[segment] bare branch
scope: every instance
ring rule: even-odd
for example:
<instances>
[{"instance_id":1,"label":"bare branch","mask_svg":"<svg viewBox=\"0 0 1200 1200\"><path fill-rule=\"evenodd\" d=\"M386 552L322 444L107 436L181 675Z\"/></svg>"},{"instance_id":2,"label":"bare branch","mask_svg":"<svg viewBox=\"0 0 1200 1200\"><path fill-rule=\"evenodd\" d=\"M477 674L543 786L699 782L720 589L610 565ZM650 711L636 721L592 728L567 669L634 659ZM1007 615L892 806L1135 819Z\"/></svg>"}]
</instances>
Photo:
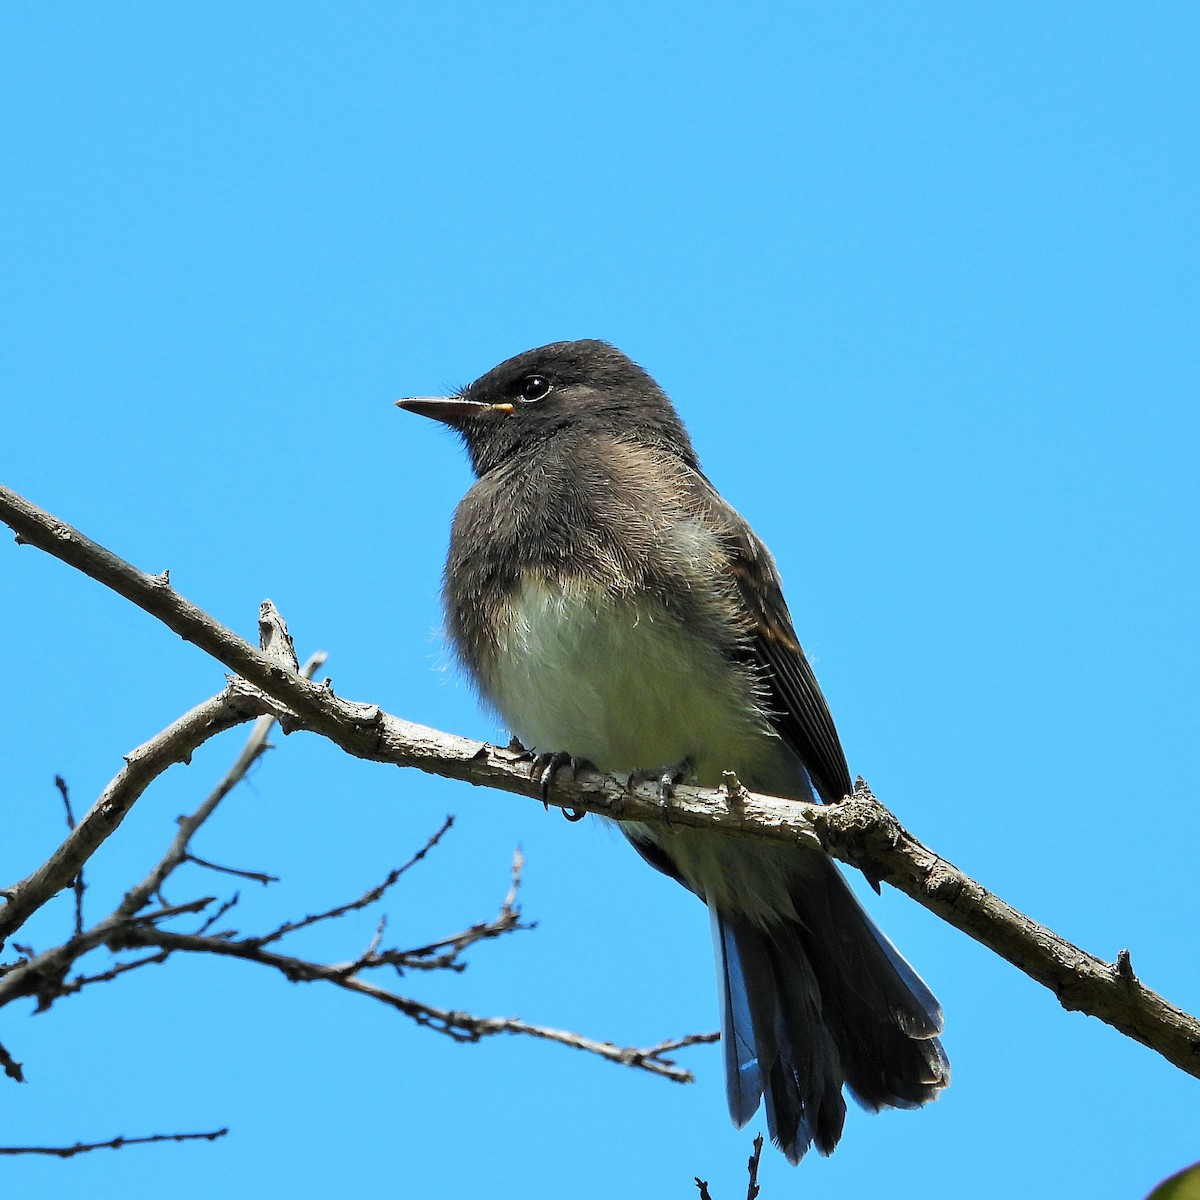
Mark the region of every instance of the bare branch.
<instances>
[{"instance_id":1,"label":"bare branch","mask_svg":"<svg viewBox=\"0 0 1200 1200\"><path fill-rule=\"evenodd\" d=\"M830 806L751 795L731 780L719 790L679 787L667 809L649 783L630 790L616 778L581 771L574 780L564 771L548 790L547 799L560 808L598 813L617 820L673 823L822 849L875 879L886 880L1053 991L1065 1008L1087 1012L1160 1053L1180 1069L1200 1078L1200 1022L1142 985L1127 962L1118 967L1081 950L1012 908L912 837L863 785L842 803ZM389 716L373 705L349 703L277 665L172 590L164 577L150 577L6 489L0 488L0 515L20 536L119 592L253 684L276 703L271 709L286 729L302 727L323 735L354 756L406 766L542 800L541 788L530 777L526 756L445 734ZM30 909L27 905L13 914L15 899L0 915L0 935L13 931ZM55 887L65 886L79 866L73 860Z\"/></svg>"},{"instance_id":2,"label":"bare branch","mask_svg":"<svg viewBox=\"0 0 1200 1200\"><path fill-rule=\"evenodd\" d=\"M116 829L148 785L172 764L189 761L192 752L210 737L262 713L264 706L255 694L235 681L126 756L126 764L58 849L28 877L4 890L7 903L0 911L0 942L14 932L30 915L77 876L83 864Z\"/></svg>"},{"instance_id":3,"label":"bare branch","mask_svg":"<svg viewBox=\"0 0 1200 1200\"><path fill-rule=\"evenodd\" d=\"M25 961L11 965L0 979L0 1006L26 994L37 996L39 1011L49 1007L54 999L75 993L88 984L110 980L138 966L165 960L166 954L154 955L90 976L78 976L68 982L65 976L77 959L106 942L148 904L170 874L189 857L189 841L264 751L275 718L268 715L260 716L234 764L193 814L180 820L178 832L164 856L141 883L128 892L115 912L88 931L78 930L71 940L40 955L29 953ZM129 765L109 786L79 827L72 826L71 835L40 870L47 880L37 888L31 886L25 897L30 913L55 894L52 884L65 870L55 860L93 853L125 814L153 777L175 761L190 733L197 744L228 726L209 719L209 709L231 695L253 702L258 697L238 681L233 681L223 694L193 710L127 758L143 763L145 779L138 790L125 785ZM92 815L107 801L120 813L110 825L98 824L96 833L85 844L72 848L72 839L83 836ZM172 908L165 905L149 916L150 921L199 910L212 902L211 897ZM286 627L269 602L263 606L263 619L269 618L277 637L287 637ZM321 651L307 661L302 673L310 678L327 660ZM209 917L202 928L203 932L236 902L236 898ZM13 900L0 913L0 926L13 910ZM9 892L10 896L40 875L38 872Z\"/></svg>"},{"instance_id":4,"label":"bare branch","mask_svg":"<svg viewBox=\"0 0 1200 1200\"><path fill-rule=\"evenodd\" d=\"M513 851L512 883L497 916L488 922L478 923L455 935L423 946L407 950L389 960L404 968L426 970L448 970L460 971L465 969L460 959L465 950L477 942L497 937L514 930L530 930L536 927L535 923L524 925L520 923L520 913L515 903L519 888L524 859L519 848Z\"/></svg>"},{"instance_id":5,"label":"bare branch","mask_svg":"<svg viewBox=\"0 0 1200 1200\"><path fill-rule=\"evenodd\" d=\"M121 938L121 948L154 946L169 953L179 952L206 953L243 960L276 969L291 982L325 982L380 1002L412 1019L419 1025L463 1043L473 1043L498 1034L519 1034L549 1041L593 1054L615 1063L638 1068L677 1082L693 1082L692 1073L675 1065L665 1054L680 1047L715 1040L718 1035L694 1035L646 1049L620 1047L572 1032L527 1023L516 1018L478 1016L425 1004L391 991L349 972L345 966L317 963L264 949L254 938L240 940L175 933L152 927L130 928Z\"/></svg>"},{"instance_id":6,"label":"bare branch","mask_svg":"<svg viewBox=\"0 0 1200 1200\"><path fill-rule=\"evenodd\" d=\"M151 913L133 917L109 916L90 929L62 944L36 955L31 953L24 961L13 964L0 980L0 1007L24 996L36 996L38 1011L46 1011L55 1000L78 991L89 982L98 982L111 976L107 973L91 978L82 976L67 982L67 973L78 959L112 939L116 932L127 927L133 928L151 925L157 921L200 912L213 903L214 897L202 897L179 905L162 907ZM123 973L123 969L112 972L111 978ZM155 961L153 955L146 962Z\"/></svg>"},{"instance_id":7,"label":"bare branch","mask_svg":"<svg viewBox=\"0 0 1200 1200\"><path fill-rule=\"evenodd\" d=\"M213 902L210 897L142 913L125 911L126 903L94 928L62 945L17 965L0 984L0 1006L22 995L36 995L40 1010L92 983L109 981L141 966L163 962L175 952L207 953L249 961L277 970L293 982L323 981L382 1002L423 1026L464 1043L503 1033L520 1034L552 1041L680 1082L691 1082L692 1075L666 1056L676 1050L716 1039L717 1034L693 1035L647 1048L619 1047L572 1032L534 1025L512 1018L481 1017L424 1004L362 979L360 972L389 966L398 969L418 963L422 969L461 969L458 958L471 943L522 928L516 903L522 863L519 851L514 853L512 881L496 918L452 937L409 951L379 949L385 923L381 921L369 946L356 960L341 964L319 963L265 949L267 944L304 928L357 911L379 900L410 868L422 861L452 826L450 817L403 866L394 869L383 883L354 900L300 920L287 922L265 936L237 938L231 933L208 934L215 917L229 910L229 903L207 920L197 934L161 929L162 920L200 911ZM115 951L151 947L155 952L95 974L65 978L75 959L103 943ZM178 837L163 861L187 861ZM148 884L161 879L161 862L137 890L148 896ZM185 825L201 814L203 807Z\"/></svg>"},{"instance_id":8,"label":"bare branch","mask_svg":"<svg viewBox=\"0 0 1200 1200\"><path fill-rule=\"evenodd\" d=\"M119 1136L104 1142L92 1143L79 1143L64 1147L6 1147L0 1146L0 1155L10 1156L32 1154L68 1158L87 1152L102 1149L119 1149L132 1145L199 1140L214 1141L229 1134L228 1127L213 1131L200 1133L160 1134L129 1138Z\"/></svg>"},{"instance_id":9,"label":"bare branch","mask_svg":"<svg viewBox=\"0 0 1200 1200\"><path fill-rule=\"evenodd\" d=\"M625 1047L510 1018L481 1017L427 1005L361 979L361 972L382 967L462 970L461 955L473 943L523 928L516 903L523 861L520 851L514 852L511 883L496 918L448 938L412 950L380 949L385 923L382 919L368 947L358 958L343 964L318 963L266 950L265 946L291 933L360 910L379 900L401 877L427 856L453 825L449 817L406 863L390 872L386 880L354 900L299 920L286 922L267 935L238 938L232 933L208 933L215 921L233 905L231 900L206 919L198 932L189 934L162 929L163 920L201 911L212 903L212 897L141 911L177 866L192 859L188 846L191 836L262 750L271 720L259 721L237 763L194 814L180 822L180 829L167 853L139 886L131 890L111 916L61 945L16 965L0 983L0 1006L22 995L36 995L39 1011L91 984L110 981L142 966L163 963L175 952L201 952L239 958L278 970L292 981L323 981L382 1002L424 1026L462 1043L507 1032L549 1040L680 1082L690 1082L693 1076L666 1055L681 1048L715 1039L716 1035L692 1035L645 1049ZM103 943L115 951L147 946L155 952L95 973L66 978L72 962Z\"/></svg>"},{"instance_id":10,"label":"bare branch","mask_svg":"<svg viewBox=\"0 0 1200 1200\"><path fill-rule=\"evenodd\" d=\"M18 542L32 544L97 580L154 616L183 639L197 645L241 677L257 684L264 692L307 721L338 730L337 743L345 739L366 752L373 738L372 730L378 710L372 705L328 704L329 690L314 684L258 650L171 588L168 571L156 576L139 570L74 528L0 485L0 518L16 532ZM275 640L272 632L271 646L274 655Z\"/></svg>"},{"instance_id":11,"label":"bare branch","mask_svg":"<svg viewBox=\"0 0 1200 1200\"><path fill-rule=\"evenodd\" d=\"M178 833L167 852L147 877L127 894L116 914L126 916L141 910L160 889L164 881L189 855L189 844L196 832L212 815L221 802L245 776L251 767L268 748L267 739L276 720L270 713L258 717L247 741L234 763L197 809L189 816L180 820ZM327 657L324 651L310 657L300 672L308 680L324 665ZM282 635L290 646L290 637L272 605L270 610L272 631L282 626ZM263 620L267 615L267 602L263 607Z\"/></svg>"},{"instance_id":12,"label":"bare branch","mask_svg":"<svg viewBox=\"0 0 1200 1200\"><path fill-rule=\"evenodd\" d=\"M138 959L117 963L107 970L93 975L78 975L62 983L56 998L69 996L92 984L111 981L128 972L145 966L164 963L169 956L167 952L161 951Z\"/></svg>"},{"instance_id":13,"label":"bare branch","mask_svg":"<svg viewBox=\"0 0 1200 1200\"><path fill-rule=\"evenodd\" d=\"M757 1200L761 1190L757 1181L758 1173L764 1142L761 1132L754 1138L752 1152L747 1164L748 1174L747 1200ZM700 1200L713 1200L710 1192L708 1181L694 1177L694 1181L698 1189Z\"/></svg>"}]
</instances>

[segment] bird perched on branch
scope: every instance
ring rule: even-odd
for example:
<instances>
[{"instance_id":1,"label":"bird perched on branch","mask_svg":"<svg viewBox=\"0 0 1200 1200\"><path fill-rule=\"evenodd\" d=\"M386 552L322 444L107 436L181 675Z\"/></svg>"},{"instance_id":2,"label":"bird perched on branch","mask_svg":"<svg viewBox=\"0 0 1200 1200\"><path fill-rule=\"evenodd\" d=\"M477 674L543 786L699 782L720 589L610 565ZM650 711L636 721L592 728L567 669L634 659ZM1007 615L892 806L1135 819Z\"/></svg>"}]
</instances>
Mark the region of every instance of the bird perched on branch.
<instances>
[{"instance_id":1,"label":"bird perched on branch","mask_svg":"<svg viewBox=\"0 0 1200 1200\"><path fill-rule=\"evenodd\" d=\"M558 342L509 358L453 397L401 399L401 408L441 421L462 435L477 478L455 514L444 583L448 628L455 650L486 700L549 772L568 758L604 770L717 786L728 769L755 791L834 804L851 790L849 772L831 716L796 636L773 558L745 521L722 499L702 472L688 434L668 397L645 371L606 342ZM696 894L709 908L718 967L722 1036L730 1114L740 1128L764 1099L772 1141L796 1164L811 1145L828 1155L839 1141L845 1115L843 1086L868 1110L917 1107L935 1098L949 1080L940 1007L931 992L864 911L833 863L820 852L707 830L628 822L621 830L646 861Z\"/></svg>"}]
</instances>

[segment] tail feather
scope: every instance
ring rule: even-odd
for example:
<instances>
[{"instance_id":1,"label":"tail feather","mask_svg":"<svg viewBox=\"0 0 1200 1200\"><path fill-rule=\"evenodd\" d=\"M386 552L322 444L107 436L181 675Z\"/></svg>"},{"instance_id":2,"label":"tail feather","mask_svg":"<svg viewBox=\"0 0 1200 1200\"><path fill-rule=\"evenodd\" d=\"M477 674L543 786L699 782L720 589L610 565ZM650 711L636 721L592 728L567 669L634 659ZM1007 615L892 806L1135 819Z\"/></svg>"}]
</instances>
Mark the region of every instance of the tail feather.
<instances>
[{"instance_id":1,"label":"tail feather","mask_svg":"<svg viewBox=\"0 0 1200 1200\"><path fill-rule=\"evenodd\" d=\"M796 1164L814 1141L820 1153L829 1154L838 1143L845 1117L845 1103L841 1094L842 1076L836 1048L822 1026L820 989L804 955L783 957L774 939L744 918L712 911L722 996L722 1040L724 1045L727 1095L731 1117L739 1128L749 1121L765 1095L768 1128L772 1141Z\"/></svg>"},{"instance_id":2,"label":"tail feather","mask_svg":"<svg viewBox=\"0 0 1200 1200\"><path fill-rule=\"evenodd\" d=\"M930 991L866 914L832 863L822 857L805 855L804 869L793 877L791 891L797 917L765 927L740 913L711 910L721 996L722 1033L730 1114L739 1127L749 1121L763 1096L771 1138L795 1164L813 1144L821 1154L830 1154L840 1138L845 1115L842 1085L870 1112L886 1107L914 1108L934 1099L949 1080L948 1060L936 1036L942 1029L941 1009Z\"/></svg>"},{"instance_id":3,"label":"tail feather","mask_svg":"<svg viewBox=\"0 0 1200 1200\"><path fill-rule=\"evenodd\" d=\"M942 1012L932 993L860 906L848 885L830 862L818 860L821 870L806 873L793 889L794 905L804 921L799 941L820 983L828 1032L838 1047L849 1090L863 1107L873 1112L885 1107L914 1108L933 1100L949 1080L948 1058L936 1036L942 1029Z\"/></svg>"},{"instance_id":4,"label":"tail feather","mask_svg":"<svg viewBox=\"0 0 1200 1200\"><path fill-rule=\"evenodd\" d=\"M718 969L718 991L721 1015L721 1042L724 1059L727 1099L730 1115L736 1127L740 1129L750 1121L760 1104L763 1090L763 1080L752 1032L752 1016L743 967L733 939L726 934L720 914L714 907L710 912Z\"/></svg>"}]
</instances>

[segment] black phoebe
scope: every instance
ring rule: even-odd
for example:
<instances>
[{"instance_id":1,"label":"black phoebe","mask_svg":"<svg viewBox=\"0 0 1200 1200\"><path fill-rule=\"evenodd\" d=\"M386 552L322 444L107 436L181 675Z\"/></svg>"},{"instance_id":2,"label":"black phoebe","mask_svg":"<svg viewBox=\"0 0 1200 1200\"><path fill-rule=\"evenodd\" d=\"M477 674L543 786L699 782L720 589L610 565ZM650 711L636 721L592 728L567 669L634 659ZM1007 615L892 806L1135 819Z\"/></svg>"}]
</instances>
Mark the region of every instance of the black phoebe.
<instances>
[{"instance_id":1,"label":"black phoebe","mask_svg":"<svg viewBox=\"0 0 1200 1200\"><path fill-rule=\"evenodd\" d=\"M829 711L796 637L772 557L744 520L718 494L701 471L689 437L667 396L641 367L604 341L588 340L550 344L506 360L454 397L402 399L400 407L442 421L463 436L477 477L454 517L444 587L450 637L477 686L525 747L541 755L570 756L607 772L664 775L715 787L729 769L749 788L775 795L835 803L852 789L847 766ZM696 893L709 907L717 959L728 1103L735 1125L747 1124L765 1094L770 1137L795 1164L813 1143L822 1154L833 1152L844 1123L843 1083L866 1109L912 1108L934 1099L950 1079L939 1004L926 986L865 913L832 862L818 852L694 829L624 822L622 831L647 862Z\"/></svg>"}]
</instances>

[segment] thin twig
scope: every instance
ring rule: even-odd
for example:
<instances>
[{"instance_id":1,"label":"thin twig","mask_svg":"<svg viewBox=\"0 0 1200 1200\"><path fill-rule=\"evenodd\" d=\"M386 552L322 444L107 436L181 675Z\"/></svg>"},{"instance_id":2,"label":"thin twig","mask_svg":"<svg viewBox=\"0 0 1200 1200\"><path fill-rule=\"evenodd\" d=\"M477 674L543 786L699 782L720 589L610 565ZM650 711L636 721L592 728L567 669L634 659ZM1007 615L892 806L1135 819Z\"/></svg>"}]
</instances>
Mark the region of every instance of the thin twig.
<instances>
[{"instance_id":1,"label":"thin twig","mask_svg":"<svg viewBox=\"0 0 1200 1200\"><path fill-rule=\"evenodd\" d=\"M258 882L265 886L279 882L279 877L260 872L224 866L203 859L188 851L184 856L182 861L193 864L212 871Z\"/></svg>"},{"instance_id":2,"label":"thin twig","mask_svg":"<svg viewBox=\"0 0 1200 1200\"><path fill-rule=\"evenodd\" d=\"M68 786L61 775L56 775L54 781L55 785L59 791L64 804L68 831L73 831L77 825L74 816L70 799Z\"/></svg>"},{"instance_id":3,"label":"thin twig","mask_svg":"<svg viewBox=\"0 0 1200 1200\"><path fill-rule=\"evenodd\" d=\"M149 965L160 964L166 961L169 956L168 952L161 951L136 959L118 963L107 970L93 975L78 975L64 981L59 990L58 996L63 997L71 995L92 984L111 981L128 972Z\"/></svg>"},{"instance_id":4,"label":"thin twig","mask_svg":"<svg viewBox=\"0 0 1200 1200\"><path fill-rule=\"evenodd\" d=\"M238 959L275 969L291 982L325 982L380 1002L409 1017L419 1025L462 1043L474 1043L499 1034L521 1034L581 1050L619 1064L636 1068L679 1082L692 1082L695 1076L662 1055L675 1047L715 1039L717 1035L695 1035L647 1049L614 1046L574 1032L531 1024L516 1018L479 1016L426 1004L373 984L337 965L317 963L265 949L253 939L227 939L177 933L149 926L129 929L122 940L122 948L156 947L169 953L179 952L204 953Z\"/></svg>"},{"instance_id":5,"label":"thin twig","mask_svg":"<svg viewBox=\"0 0 1200 1200\"><path fill-rule=\"evenodd\" d=\"M200 1140L213 1141L228 1134L228 1127L213 1131L200 1133L160 1134L130 1138L119 1136L104 1142L90 1143L77 1143L71 1146L49 1147L32 1146L16 1147L0 1147L0 1155L23 1155L30 1154L69 1158L83 1153L101 1149L121 1149L127 1146L144 1144Z\"/></svg>"},{"instance_id":6,"label":"thin twig","mask_svg":"<svg viewBox=\"0 0 1200 1200\"><path fill-rule=\"evenodd\" d=\"M536 923L522 924L516 902L524 861L520 848L514 850L512 866L512 882L497 916L490 921L478 923L459 933L419 947L377 955L375 965L381 965L386 962L404 969L461 971L466 968L460 960L466 949L478 942L496 938L515 930L527 931L536 928Z\"/></svg>"},{"instance_id":7,"label":"thin twig","mask_svg":"<svg viewBox=\"0 0 1200 1200\"><path fill-rule=\"evenodd\" d=\"M235 893L222 903L205 921L196 932L203 934L208 932L214 924L239 903L240 893Z\"/></svg>"},{"instance_id":8,"label":"thin twig","mask_svg":"<svg viewBox=\"0 0 1200 1200\"><path fill-rule=\"evenodd\" d=\"M378 901L408 870L421 861L434 848L453 825L454 816L447 816L442 825L406 863L390 872L383 882L354 900L317 914L310 915L296 921L286 922L267 934L252 940L260 946L265 946L291 933L323 921L335 919L354 911L358 911Z\"/></svg>"},{"instance_id":9,"label":"thin twig","mask_svg":"<svg viewBox=\"0 0 1200 1200\"><path fill-rule=\"evenodd\" d=\"M757 1180L764 1140L760 1132L753 1141L753 1149L747 1165L749 1177L747 1193L747 1200L757 1200L760 1190ZM698 1189L701 1200L712 1200L708 1182L697 1177L693 1178Z\"/></svg>"},{"instance_id":10,"label":"thin twig","mask_svg":"<svg viewBox=\"0 0 1200 1200\"><path fill-rule=\"evenodd\" d=\"M760 1192L760 1188L757 1182L758 1173L764 1142L762 1134L758 1132L753 1142L753 1150L748 1162L748 1171L749 1179L747 1193L747 1200L756 1200Z\"/></svg>"},{"instance_id":11,"label":"thin twig","mask_svg":"<svg viewBox=\"0 0 1200 1200\"><path fill-rule=\"evenodd\" d=\"M77 937L83 930L83 900L85 888L84 876L82 866L72 881L74 896L74 932ZM54 782L61 795L65 809L66 820L69 833L74 831L76 824L70 799L68 785L61 775L56 775Z\"/></svg>"}]
</instances>

